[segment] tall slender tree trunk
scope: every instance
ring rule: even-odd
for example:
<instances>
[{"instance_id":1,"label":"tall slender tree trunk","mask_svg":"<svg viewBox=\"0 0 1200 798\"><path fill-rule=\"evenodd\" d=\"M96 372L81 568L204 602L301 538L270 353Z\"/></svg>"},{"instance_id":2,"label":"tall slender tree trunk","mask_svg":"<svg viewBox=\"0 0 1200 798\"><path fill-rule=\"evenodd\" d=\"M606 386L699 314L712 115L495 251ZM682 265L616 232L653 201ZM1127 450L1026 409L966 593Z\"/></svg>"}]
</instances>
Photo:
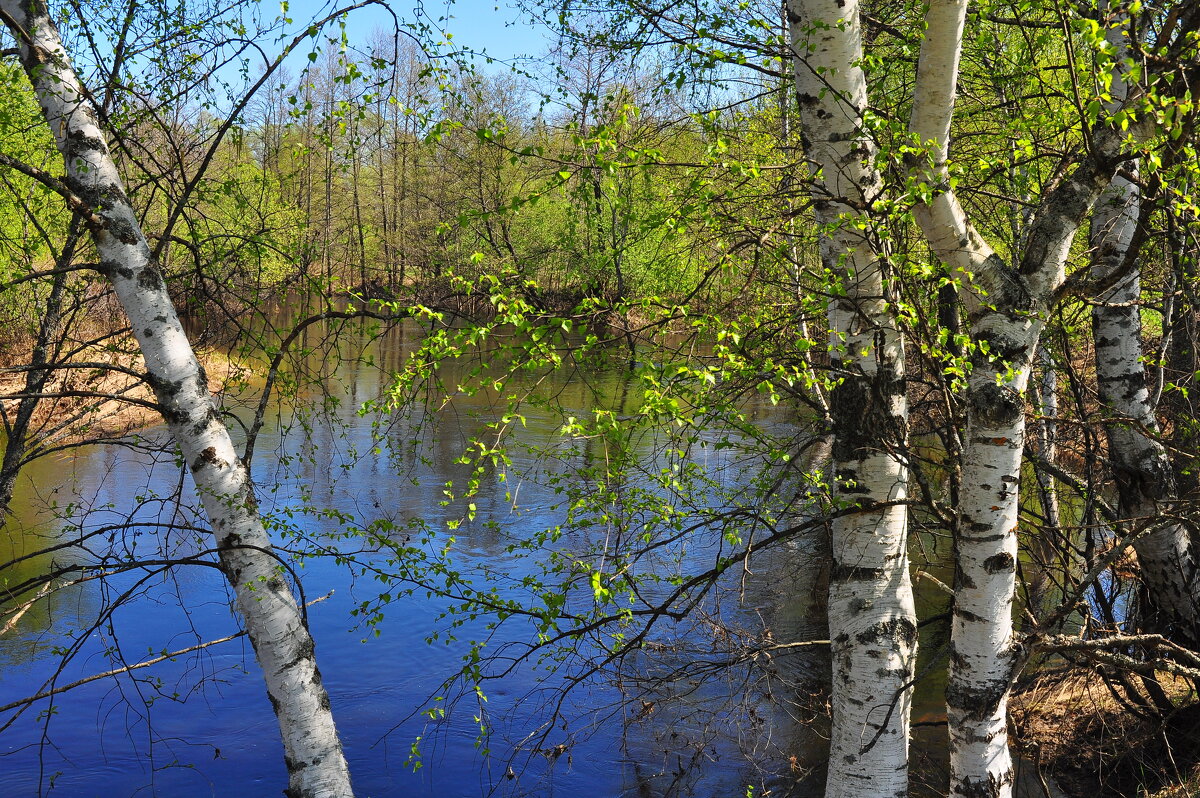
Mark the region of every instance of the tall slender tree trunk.
<instances>
[{"instance_id":1,"label":"tall slender tree trunk","mask_svg":"<svg viewBox=\"0 0 1200 798\"><path fill-rule=\"evenodd\" d=\"M396 265L397 281L400 290L404 290L408 275L410 255L409 234L410 229L417 229L414 217L414 212L409 209L409 194L415 183L416 177L410 184L409 171L409 147L413 140L408 134L409 116L404 114L412 97L411 90L405 97L405 106L401 108L399 102L394 109L391 122L393 169L393 182L392 189L395 205L394 215L395 221L394 226L396 237L395 250L398 254L398 261ZM410 90L412 86L406 83L406 90Z\"/></svg>"},{"instance_id":2,"label":"tall slender tree trunk","mask_svg":"<svg viewBox=\"0 0 1200 798\"><path fill-rule=\"evenodd\" d=\"M1057 454L1058 380L1058 372L1053 357L1044 346L1039 346L1037 360L1041 368L1041 377L1038 387L1038 408L1042 417L1036 431L1039 453L1050 463L1054 462ZM1044 471L1038 469L1037 476L1046 527L1056 534L1061 531L1061 514L1057 488L1053 477Z\"/></svg>"},{"instance_id":3,"label":"tall slender tree trunk","mask_svg":"<svg viewBox=\"0 0 1200 798\"><path fill-rule=\"evenodd\" d=\"M316 220L313 207L315 191L314 151L317 144L318 138L313 120L315 96L311 81L301 80L302 106L305 110L302 117L301 138L301 161L298 167L299 171L297 204L303 208L304 223L302 252L301 273L297 275L301 283L306 283L311 276L318 252L318 236ZM308 286L304 285L304 290L308 291Z\"/></svg>"},{"instance_id":4,"label":"tall slender tree trunk","mask_svg":"<svg viewBox=\"0 0 1200 798\"><path fill-rule=\"evenodd\" d=\"M947 184L946 161L967 0L932 0L927 13L927 32L920 56L910 128L929 149L929 163L916 168L918 175L938 192L929 202L918 206L915 215L932 248L958 278L987 280L988 305L973 300L974 285L963 290L975 345L967 391L967 421L962 450L962 484L955 552L956 568L947 705L951 755L951 795L966 798L1004 798L1011 795L1014 774L1006 733L1007 699L1017 657L1012 619L1015 584L1020 469L1025 433L1024 395L1045 309L1035 307L1034 294L1025 276L1001 259L974 229Z\"/></svg>"},{"instance_id":5,"label":"tall slender tree trunk","mask_svg":"<svg viewBox=\"0 0 1200 798\"><path fill-rule=\"evenodd\" d=\"M1037 618L1045 608L1050 598L1051 570L1061 557L1070 555L1064 543L1059 497L1055 478L1042 467L1035 470L1042 513L1042 532L1031 539L1030 549L1034 562L1033 573L1026 573L1027 609ZM1037 454L1048 463L1054 464L1057 454L1058 372L1053 358L1044 345L1039 345L1036 360L1041 372L1040 380L1036 383L1036 405L1041 418L1035 425L1033 433Z\"/></svg>"},{"instance_id":6,"label":"tall slender tree trunk","mask_svg":"<svg viewBox=\"0 0 1200 798\"><path fill-rule=\"evenodd\" d=\"M379 281L381 285L386 285L389 293L394 292L393 275L393 267L392 232L393 218L389 211L387 170L388 150L386 138L387 123L387 102L382 92L377 103L377 116L375 134L375 151L377 174L377 196L380 225L379 232L380 250L380 264L385 276Z\"/></svg>"},{"instance_id":7,"label":"tall slender tree trunk","mask_svg":"<svg viewBox=\"0 0 1200 798\"><path fill-rule=\"evenodd\" d=\"M1162 501L1175 498L1174 474L1164 446L1154 436L1158 428L1145 371L1141 339L1140 270L1129 262L1139 217L1140 197L1136 184L1118 175L1103 195L1094 212L1090 237L1093 275L1098 280L1118 279L1116 283L1092 308L1098 388L1101 402L1115 416L1107 426L1109 453L1117 489L1120 516L1135 524L1153 523ZM1165 523L1134 541L1141 573L1156 607L1167 615L1170 623L1183 631L1191 642L1199 642L1200 580L1188 530L1180 523Z\"/></svg>"},{"instance_id":8,"label":"tall slender tree trunk","mask_svg":"<svg viewBox=\"0 0 1200 798\"><path fill-rule=\"evenodd\" d=\"M1167 240L1176 295L1173 309L1165 321L1168 340L1165 349L1165 372L1170 375L1171 388L1160 391L1164 415L1174 420L1168 435L1175 454L1172 458L1173 473L1177 491L1182 495L1194 495L1200 486L1196 466L1198 432L1195 421L1200 415L1197 411L1198 383L1196 375L1200 372L1200 299L1197 293L1197 276L1200 272L1200 237L1194 230L1200 227L1200 221L1194 216L1178 221L1167 215ZM1196 189L1180 185L1179 190L1186 192Z\"/></svg>"},{"instance_id":9,"label":"tall slender tree trunk","mask_svg":"<svg viewBox=\"0 0 1200 798\"><path fill-rule=\"evenodd\" d=\"M327 93L324 99L324 109L325 139L323 143L323 172L322 177L324 190L322 216L322 261L324 284L324 290L332 291L334 272L334 248L335 234L333 228L333 190L335 177L334 166L334 150L336 137L334 120L335 88L333 69L327 59L325 76L328 85L323 87Z\"/></svg>"},{"instance_id":10,"label":"tall slender tree trunk","mask_svg":"<svg viewBox=\"0 0 1200 798\"><path fill-rule=\"evenodd\" d=\"M1164 446L1153 437L1158 430L1154 404L1146 378L1141 338L1140 270L1135 262L1141 202L1139 187L1124 175L1115 176L1094 209L1089 239L1093 280L1116 283L1092 308L1098 389L1102 403L1116 417L1106 426L1110 459L1117 487L1119 514L1133 523L1151 523L1159 514L1160 502L1176 497L1174 473ZM1200 642L1200 576L1188 529L1179 523L1160 524L1134 542L1143 579L1156 606L1193 643ZM1105 35L1119 57L1110 88L1112 111L1126 100L1129 88L1122 62L1129 52L1126 33L1131 27L1127 16L1118 10L1115 20L1107 20Z\"/></svg>"},{"instance_id":11,"label":"tall slender tree trunk","mask_svg":"<svg viewBox=\"0 0 1200 798\"><path fill-rule=\"evenodd\" d=\"M19 46L21 60L64 159L68 183L101 220L90 228L104 274L110 279L139 344L165 421L189 468L215 536L221 564L236 593L238 604L263 673L282 734L292 798L352 795L348 771L314 655L314 644L275 557L257 510L248 472L237 455L208 389L206 377L188 341L134 211L127 198L94 109L71 66L50 13L42 0L0 0L0 13Z\"/></svg>"},{"instance_id":12,"label":"tall slender tree trunk","mask_svg":"<svg viewBox=\"0 0 1200 798\"><path fill-rule=\"evenodd\" d=\"M1025 397L1038 340L1050 308L1064 284L1066 263L1074 236L1121 162L1124 135L1100 125L1091 129L1091 146L1071 175L1044 195L1013 265L1003 260L973 227L950 184L946 160L968 0L930 0L915 84L910 130L927 150L928 158L911 163L915 179L929 186L931 197L914 208L914 215L931 247L964 285L974 350L967 392L967 422L963 445L962 488L956 544L956 574L947 701L951 754L951 795L960 798L1007 798L1012 795L1014 778L1006 725L1008 693L1022 661L1013 628L1020 472L1025 440Z\"/></svg>"},{"instance_id":13,"label":"tall slender tree trunk","mask_svg":"<svg viewBox=\"0 0 1200 798\"><path fill-rule=\"evenodd\" d=\"M26 373L22 398L18 402L11 419L5 414L5 436L3 456L0 460L0 528L6 525L19 474L37 443L32 426L34 414L42 400L39 396L53 373L51 349L57 348L59 330L63 316L63 301L68 274L59 274L54 277L46 300L29 363L30 368ZM63 256L59 258L59 265L68 263L73 256L78 224L74 221Z\"/></svg>"},{"instance_id":14,"label":"tall slender tree trunk","mask_svg":"<svg viewBox=\"0 0 1200 798\"><path fill-rule=\"evenodd\" d=\"M907 556L907 469L903 454L907 435L907 409L902 338L886 305L890 294L884 263L870 237L870 220L865 210L881 191L881 180L873 165L874 145L862 128L867 101L857 0L790 0L788 11L803 143L807 158L821 169L812 191L818 225L822 225L821 254L825 268L842 281L843 293L830 302L831 361L840 381L830 400L833 423L834 492L839 501L864 509L833 521L829 613L833 662L832 705L833 723L826 796L852 798L892 798L907 795L910 695L917 640L915 613Z\"/></svg>"}]
</instances>

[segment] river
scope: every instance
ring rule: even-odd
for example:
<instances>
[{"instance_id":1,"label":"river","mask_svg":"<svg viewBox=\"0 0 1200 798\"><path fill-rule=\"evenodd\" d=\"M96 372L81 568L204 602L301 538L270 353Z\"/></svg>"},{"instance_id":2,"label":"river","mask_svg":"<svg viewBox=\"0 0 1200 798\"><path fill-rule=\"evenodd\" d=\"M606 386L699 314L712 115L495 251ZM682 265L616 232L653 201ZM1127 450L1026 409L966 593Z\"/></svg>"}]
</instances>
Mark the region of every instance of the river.
<instances>
[{"instance_id":1,"label":"river","mask_svg":"<svg viewBox=\"0 0 1200 798\"><path fill-rule=\"evenodd\" d=\"M511 621L492 631L486 617L442 616L455 603L443 596L372 578L371 568L397 571L380 548L349 532L386 519L387 536L435 555L450 541L454 569L503 598L523 595L522 580L543 577L549 551L596 552L646 512L619 503L681 500L653 482L662 468L678 468L708 488L704 498L678 510L687 521L759 496L766 463L749 438L759 434L785 439L800 429L793 412L753 393L740 404L746 427L701 429L683 452L670 452L665 431L646 430L621 442L645 470L603 487L613 497L611 514L568 521L567 508L587 491L616 441L562 435L565 417L589 418L599 409L634 415L629 372L617 364L516 378L536 396L509 427L508 465L483 470L475 496L459 497L474 469L460 460L469 442L511 411L502 399L512 388L454 391L478 363L469 358L441 369L426 398L399 412L361 412L362 403L379 399L421 340L417 323L408 322L378 339L350 326L337 339L316 326L296 343L314 379L269 413L257 444L253 471L261 509L276 522L276 540L304 556L291 561L307 598L318 658L360 796L594 795L665 796L819 795L825 751L819 693L828 665L821 644L726 663L764 642L816 641L824 637L819 530L764 550L719 583L686 620L659 622L643 650L587 675L607 639L580 639L574 659L519 663L475 693L446 692L442 682L460 670L471 640L486 640L485 655L516 652L531 626ZM58 589L32 607L0 642L0 705L104 672L237 633L223 576L212 566L194 495L158 428L120 445L79 449L74 456L40 460L26 470L0 563L57 542L79 544L32 557L0 572L9 584L62 566L107 564L114 574ZM287 783L277 731L248 642L243 636L119 676L105 677L0 717L5 793L16 796L277 796ZM940 677L924 678L915 699L917 782L939 783L944 753ZM648 572L685 576L711 566L726 549L714 522L680 537L637 566ZM260 384L253 378L225 406L245 423ZM946 627L939 622L921 629L925 657L941 649ZM919 601L924 617L945 612L945 597L922 586ZM546 549L525 549L529 538L560 526L561 538ZM648 602L670 590L668 579L645 588ZM782 482L774 491L795 494L796 484ZM117 574L119 564L136 560L143 565ZM205 563L167 564L197 555ZM564 695L566 678L581 681Z\"/></svg>"}]
</instances>

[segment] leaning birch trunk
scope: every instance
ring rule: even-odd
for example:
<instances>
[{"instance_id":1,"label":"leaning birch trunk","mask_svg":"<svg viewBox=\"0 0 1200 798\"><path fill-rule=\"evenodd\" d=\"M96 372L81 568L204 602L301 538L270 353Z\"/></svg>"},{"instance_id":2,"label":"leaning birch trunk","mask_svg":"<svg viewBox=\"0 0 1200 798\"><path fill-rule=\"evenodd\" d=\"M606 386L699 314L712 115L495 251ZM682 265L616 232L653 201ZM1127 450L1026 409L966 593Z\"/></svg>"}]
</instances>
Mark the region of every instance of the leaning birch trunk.
<instances>
[{"instance_id":1,"label":"leaning birch trunk","mask_svg":"<svg viewBox=\"0 0 1200 798\"><path fill-rule=\"evenodd\" d=\"M1116 417L1107 426L1109 452L1117 488L1120 516L1133 524L1151 523L1159 514L1160 502L1175 498L1174 474L1164 446L1153 437L1158 428L1146 378L1141 341L1140 298L1140 271L1134 264L1123 277L1138 221L1140 200L1137 185L1122 176L1116 176L1094 210L1090 238L1093 278L1098 281L1118 280L1092 309L1098 386L1101 402ZM1175 522L1160 524L1134 542L1143 579L1157 608L1194 643L1199 641L1200 580L1187 528Z\"/></svg>"},{"instance_id":2,"label":"leaning birch trunk","mask_svg":"<svg viewBox=\"0 0 1200 798\"><path fill-rule=\"evenodd\" d=\"M951 795L960 798L1010 798L1015 777L1007 737L1006 719L1009 690L1022 662L1013 627L1021 459L1025 441L1025 394L1043 322L1064 283L1067 258L1074 235L1120 163L1123 137L1102 126L1092 129L1092 147L1070 177L1042 197L1015 267L1003 261L972 225L950 185L946 159L968 0L931 0L926 18L927 28L919 59L910 129L928 154L927 162L911 164L915 180L928 186L930 195L913 213L933 251L964 284L974 349L967 391L967 422L963 448L962 479L947 705L951 753Z\"/></svg>"},{"instance_id":3,"label":"leaning birch trunk","mask_svg":"<svg viewBox=\"0 0 1200 798\"><path fill-rule=\"evenodd\" d=\"M42 0L0 0L0 14L20 47L20 57L65 162L68 185L91 206L94 221L91 231L100 259L100 269L110 280L139 344L163 417L191 472L216 539L221 565L236 593L238 605L257 656L282 733L291 798L352 795L349 774L330 710L330 703L315 662L313 643L259 518L248 473L239 458L209 392L206 377L191 348L121 182L94 109L71 66L54 24Z\"/></svg>"},{"instance_id":4,"label":"leaning birch trunk","mask_svg":"<svg viewBox=\"0 0 1200 798\"><path fill-rule=\"evenodd\" d=\"M808 161L821 170L811 189L818 223L822 227L821 252L824 268L842 281L843 293L830 302L831 362L841 381L832 394L834 494L841 503L865 508L833 521L829 616L833 663L831 747L826 795L849 798L893 798L907 794L910 694L917 639L915 613L907 556L906 464L902 458L908 429L902 339L887 305L889 291L882 262L869 237L870 222L865 211L881 191L881 180L873 165L874 145L861 126L867 104L858 3L854 0L792 0L788 11L803 142Z\"/></svg>"}]
</instances>

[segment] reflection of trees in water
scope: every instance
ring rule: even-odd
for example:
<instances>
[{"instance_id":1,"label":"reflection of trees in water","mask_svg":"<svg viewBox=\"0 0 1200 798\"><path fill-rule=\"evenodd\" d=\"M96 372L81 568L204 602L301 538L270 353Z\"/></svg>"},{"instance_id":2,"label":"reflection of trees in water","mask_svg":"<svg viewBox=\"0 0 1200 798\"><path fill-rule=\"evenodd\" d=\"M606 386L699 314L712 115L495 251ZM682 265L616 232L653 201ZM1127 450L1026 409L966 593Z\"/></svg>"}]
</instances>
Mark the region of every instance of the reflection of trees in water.
<instances>
[{"instance_id":1,"label":"reflection of trees in water","mask_svg":"<svg viewBox=\"0 0 1200 798\"><path fill-rule=\"evenodd\" d=\"M741 566L728 571L703 588L705 598L675 619L664 619L632 649L603 665L593 687L574 702L593 728L620 723L620 753L613 765L621 769L624 795L742 794L747 785L789 796L820 793L823 763L829 744L822 734L829 669L824 599L827 562L827 533L818 527L763 547ZM694 512L710 511L713 521L692 538L637 564L644 571L685 577L704 570L721 552L722 520L737 528L744 520L709 508L694 507ZM606 530L586 527L569 539L574 546L599 545L614 551L637 545L634 519L622 518L616 501ZM691 455L708 458L707 474L731 494L744 490L750 480L739 459L696 449ZM648 606L668 600L671 586L643 583L638 598ZM641 478L622 481L613 495L633 498ZM631 638L642 634L639 620L624 631ZM728 495L708 497L720 507ZM584 462L598 462L601 457L584 454ZM638 452L638 460L646 462L647 452Z\"/></svg>"},{"instance_id":2,"label":"reflection of trees in water","mask_svg":"<svg viewBox=\"0 0 1200 798\"><path fill-rule=\"evenodd\" d=\"M10 757L10 786L16 791L31 790L76 756L98 750L97 739L113 762L139 763L147 784L154 782L156 767L186 758L202 761L213 757L213 744L194 746L188 735L180 735L178 706L192 697L212 696L210 689L244 675L251 653L234 645L208 651L211 641L241 635L230 611L230 596L189 496L184 494L181 470L154 434L119 448L93 449L90 456L76 458L69 470L43 462L30 469L0 552L0 577L19 602L6 602L0 628L17 613L21 618L0 638L0 655L5 675L0 701L0 725Z\"/></svg>"},{"instance_id":3,"label":"reflection of trees in water","mask_svg":"<svg viewBox=\"0 0 1200 798\"><path fill-rule=\"evenodd\" d=\"M506 430L509 466L485 468L476 494L477 518L457 528L456 563L516 596L522 577L542 572L549 549L508 551L537 531L561 523L574 499L600 499L601 512L580 512L564 527L555 549L565 560L604 565L606 575L619 560L632 576L662 578L641 583L639 598L647 607L666 600L674 587L669 578L702 574L735 550L723 535L733 533L756 547L748 560L717 576L685 619L660 618L640 646L608 662L618 624L566 646L575 649L553 676L543 669L498 684L488 712L506 717L495 733L515 746L513 790L536 791L539 776L551 783L585 756L604 755L630 795L742 794L748 784L801 796L822 778L824 693L829 667L824 641L825 532L821 527L771 540L791 518L805 520L803 466L781 480L778 465L759 458L746 433L795 438L800 427L787 413L751 399L743 409L753 428L722 428L719 419L682 437L644 423L617 427L609 435L562 436L564 420L602 408L636 421L641 396L634 376L622 368L595 371L579 366L544 379L531 377L514 388L540 391L523 409L526 422ZM358 339L339 326L340 349L320 345L320 324L290 366L299 375L259 443L260 503L284 522L292 549L326 551L344 530L340 519L301 512L289 521L284 510L336 508L360 523L373 518L420 519L444 538L447 523L464 517L466 498L442 504L446 482L464 485L474 466L459 461L468 440L496 433L490 425L507 411L507 394L493 390L457 393L447 413L436 396L360 417L355 404L377 398L390 384L380 367L401 368L415 343L417 328L408 322L380 339L365 325ZM130 494L143 494L135 534L116 534L104 544L125 557L181 557L204 552L188 529L192 516L176 504L179 474L173 462L142 461L122 453L89 461L93 513L76 525L90 528L114 518L106 505L124 506ZM231 632L224 591L219 580L187 576L196 569L168 569L156 575L151 593L113 616L113 661L137 661L144 650L175 650ZM160 668L126 695L136 701L192 691L223 673L206 652ZM566 574L570 610L589 612L593 601L586 574ZM450 363L441 367L441 385L455 386L477 363ZM528 628L494 633L494 649L509 655ZM656 514L664 501L686 521L681 534ZM358 540L347 539L339 550L369 561ZM132 491L128 475L139 469L153 485ZM180 535L158 535L150 523L181 524ZM113 579L92 616L121 593ZM559 679L581 679L564 700ZM308 364L325 387L309 392ZM676 469L670 487L659 482L663 469ZM648 525L655 531L653 548L640 539ZM487 636L481 621L462 632ZM404 616L413 606L396 604L390 610ZM405 694L396 700L418 702L425 696ZM132 723L150 725L139 708ZM91 659L89 674L106 667Z\"/></svg>"},{"instance_id":4,"label":"reflection of trees in water","mask_svg":"<svg viewBox=\"0 0 1200 798\"><path fill-rule=\"evenodd\" d=\"M827 743L822 737L829 664L820 592L823 534L814 533L768 550L754 560L752 571L723 578L711 601L682 620L670 622L612 665L596 690L579 700L592 724L620 724L619 754L612 752L622 774L623 794L661 796L742 794L747 785L785 795L818 795ZM607 695L611 703L603 708L586 707L588 701Z\"/></svg>"},{"instance_id":5,"label":"reflection of trees in water","mask_svg":"<svg viewBox=\"0 0 1200 798\"><path fill-rule=\"evenodd\" d=\"M183 762L212 761L223 742L194 725L195 708L179 709L189 699L243 694L242 678L255 657L244 644L209 645L241 636L198 503L165 433L152 430L79 451L72 461L43 459L26 468L0 550L0 577L8 594L0 618L0 660L6 665L0 719L6 745L19 759L13 762L14 790L33 789L75 756L92 757L102 748L107 761L126 763L131 778L149 785L165 777L156 770ZM262 504L279 507L300 492L288 489L286 479L312 486L318 474L335 479L363 461L344 436L345 423L330 420L347 410L340 395L349 374L355 387L374 381L376 397L387 378L362 364L376 332L361 324L349 339L359 348L354 356L337 345L335 332L345 332L351 325L328 323L303 329L276 394L281 401L266 421L272 471L286 482L259 481ZM245 425L261 392L261 381L233 381L224 396L226 410ZM268 319L269 313L254 317L255 328L236 326L245 341L279 340L287 319ZM287 432L308 446L288 453L280 445ZM294 581L294 565L281 559L285 577ZM250 363L263 359L261 351L241 352Z\"/></svg>"},{"instance_id":6,"label":"reflection of trees in water","mask_svg":"<svg viewBox=\"0 0 1200 798\"><path fill-rule=\"evenodd\" d=\"M135 598L119 587L123 574L126 582L152 573L167 574L172 566L200 557L205 549L197 540L194 513L179 504L179 480L151 483L149 473L163 457L152 442L133 443L121 450L95 450L95 456L71 462L38 461L24 472L0 545L0 576L7 594L0 626L7 629L0 646L7 656L29 645L43 654L50 646L65 647L58 637L66 630L104 628L102 620ZM132 495L138 502L132 510L124 509ZM134 476L141 467L145 479L140 485ZM74 467L77 462L87 463L80 471ZM160 461L157 467L173 468Z\"/></svg>"},{"instance_id":7,"label":"reflection of trees in water","mask_svg":"<svg viewBox=\"0 0 1200 798\"><path fill-rule=\"evenodd\" d=\"M625 368L591 370L577 366L536 378L537 395L522 397L524 421L505 430L507 462L502 483L487 468L472 500L479 517L455 527L459 565L500 588L502 596L522 598L523 579L549 580L565 592L564 611L583 619L596 611L588 574L636 580L637 617L626 623L614 617L589 632L545 646L523 642L517 631L489 631L488 671L504 679L484 684L489 696L519 693L530 671L542 673L521 697L488 702L495 734L513 748L514 792L549 783L578 763L590 739L614 740L612 747L598 752L620 772L628 794L742 793L747 784L772 785L777 793L807 771L817 774L825 745L819 732L828 661L824 640L822 564L826 533L818 528L804 537L782 532L803 492L798 472L781 480L777 463L757 454L746 434L796 436L797 426L787 413L752 399L745 404L743 424L725 426L719 418L678 433L638 417L644 384ZM461 501L431 507L442 485L464 481L463 443L496 431L491 424L508 409L507 398L485 389L459 392L445 411L435 413L425 401L402 405L407 424L391 427L412 481L399 480L391 504L420 512L431 530L462 517ZM623 421L593 434L563 436L563 426L571 416L588 418L599 410ZM718 566L721 559L744 549L741 539L766 542L744 565ZM550 547L526 546L539 530L561 524ZM465 365L442 365L440 383L455 386ZM694 603L685 593L671 598L678 584L699 574ZM553 678L530 665L532 660L554 670Z\"/></svg>"}]
</instances>

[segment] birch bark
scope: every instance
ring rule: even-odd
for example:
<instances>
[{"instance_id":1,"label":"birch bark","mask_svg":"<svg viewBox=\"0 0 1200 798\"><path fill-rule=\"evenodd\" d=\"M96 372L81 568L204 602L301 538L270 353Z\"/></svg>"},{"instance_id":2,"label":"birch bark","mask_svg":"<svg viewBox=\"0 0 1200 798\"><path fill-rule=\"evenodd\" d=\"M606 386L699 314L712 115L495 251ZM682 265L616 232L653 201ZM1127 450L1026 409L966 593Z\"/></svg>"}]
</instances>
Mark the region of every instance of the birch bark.
<instances>
[{"instance_id":1,"label":"birch bark","mask_svg":"<svg viewBox=\"0 0 1200 798\"><path fill-rule=\"evenodd\" d=\"M926 18L927 28L919 59L910 129L927 151L928 161L913 164L913 175L932 191L913 212L932 249L969 288L964 293L974 346L967 392L967 422L963 450L962 480L947 703L951 752L951 795L961 798L1010 798L1015 777L1007 739L1006 717L1009 689L1020 663L1020 650L1013 632L1012 607L1015 596L1020 473L1026 433L1024 399L1038 340L1051 304L1064 281L1067 258L1075 233L1117 167L1122 139L1102 127L1093 131L1092 148L1069 178L1043 196L1015 267L1005 262L973 227L950 185L946 161L968 0L931 0Z\"/></svg>"},{"instance_id":2,"label":"birch bark","mask_svg":"<svg viewBox=\"0 0 1200 798\"><path fill-rule=\"evenodd\" d=\"M1159 515L1159 503L1176 495L1174 474L1164 446L1152 437L1159 430L1142 357L1140 301L1140 268L1130 261L1139 222L1141 199L1138 186L1123 175L1115 176L1094 209L1089 237L1093 279L1105 283L1116 278L1116 283L1093 307L1093 326L1099 395L1103 405L1117 417L1106 428L1121 517L1137 522L1149 522ZM1157 607L1194 642L1199 642L1200 576L1188 529L1177 523L1161 524L1134 542L1142 576ZM1109 111L1117 109L1127 98L1129 87L1124 64L1129 55L1128 18L1121 12L1106 25L1106 38L1115 51L1117 63L1111 81Z\"/></svg>"},{"instance_id":3,"label":"birch bark","mask_svg":"<svg viewBox=\"0 0 1200 798\"><path fill-rule=\"evenodd\" d=\"M1012 620L1015 580L1019 472L1024 442L1024 396L1033 350L1042 326L1027 281L1000 258L974 229L947 182L946 159L967 4L964 0L934 0L928 9L926 38L921 50L910 128L928 148L929 164L920 168L917 175L934 189L933 197L915 209L916 217L933 250L966 282L976 276L985 283L964 290L975 348L967 393L967 426L964 437L959 532L955 542L956 572L947 703L951 754L951 796L1011 796L1013 769L1006 736L1007 696L1016 654ZM990 306L977 301L976 292L988 294Z\"/></svg>"},{"instance_id":4,"label":"birch bark","mask_svg":"<svg viewBox=\"0 0 1200 798\"><path fill-rule=\"evenodd\" d=\"M1042 533L1029 542L1035 566L1032 574L1026 574L1027 608L1037 618L1048 608L1049 590L1051 584L1050 571L1065 551L1058 494L1055 478L1043 468L1035 470L1043 518ZM1033 435L1038 455L1048 463L1055 464L1057 445L1058 390L1058 373L1053 357L1043 345L1039 345L1035 360L1041 371L1041 379L1036 384L1035 402L1042 418L1035 424Z\"/></svg>"},{"instance_id":5,"label":"birch bark","mask_svg":"<svg viewBox=\"0 0 1200 798\"><path fill-rule=\"evenodd\" d=\"M1141 341L1140 297L1140 270L1134 265L1093 307L1093 326L1100 401L1116 416L1107 426L1109 453L1117 489L1120 515L1134 523L1151 523L1159 514L1160 502L1176 497L1174 474L1164 446L1152 436L1159 431L1146 379ZM1157 607L1193 642L1199 641L1197 610L1200 605L1200 581L1188 531L1180 523L1165 523L1137 539L1134 544L1142 576ZM1139 216L1140 197L1137 185L1119 175L1105 192L1094 211L1090 236L1093 277L1104 282L1119 274L1126 267Z\"/></svg>"},{"instance_id":6,"label":"birch bark","mask_svg":"<svg viewBox=\"0 0 1200 798\"><path fill-rule=\"evenodd\" d=\"M90 228L99 255L101 271L110 279L139 344L163 417L191 472L214 533L222 567L236 593L238 605L264 674L268 692L282 731L291 798L352 795L348 771L314 655L314 646L298 606L283 578L259 516L247 470L241 462L209 392L206 377L188 341L115 167L94 107L74 71L45 3L40 0L0 0L0 16L17 42L21 60L64 160L68 182L102 220Z\"/></svg>"},{"instance_id":7,"label":"birch bark","mask_svg":"<svg viewBox=\"0 0 1200 798\"><path fill-rule=\"evenodd\" d=\"M907 469L903 453L908 428L902 339L888 307L889 290L884 263L871 237L870 206L883 187L874 163L875 145L863 128L868 94L863 70L859 4L854 0L789 0L788 15L805 155L816 174L812 191L817 223L824 229L820 242L823 267L841 282L841 291L829 304L831 362L841 381L832 394L834 493L840 501L865 508L833 522L829 617L833 661L832 706L833 722L826 796L851 798L907 796L910 695L917 634L907 555Z\"/></svg>"}]
</instances>

